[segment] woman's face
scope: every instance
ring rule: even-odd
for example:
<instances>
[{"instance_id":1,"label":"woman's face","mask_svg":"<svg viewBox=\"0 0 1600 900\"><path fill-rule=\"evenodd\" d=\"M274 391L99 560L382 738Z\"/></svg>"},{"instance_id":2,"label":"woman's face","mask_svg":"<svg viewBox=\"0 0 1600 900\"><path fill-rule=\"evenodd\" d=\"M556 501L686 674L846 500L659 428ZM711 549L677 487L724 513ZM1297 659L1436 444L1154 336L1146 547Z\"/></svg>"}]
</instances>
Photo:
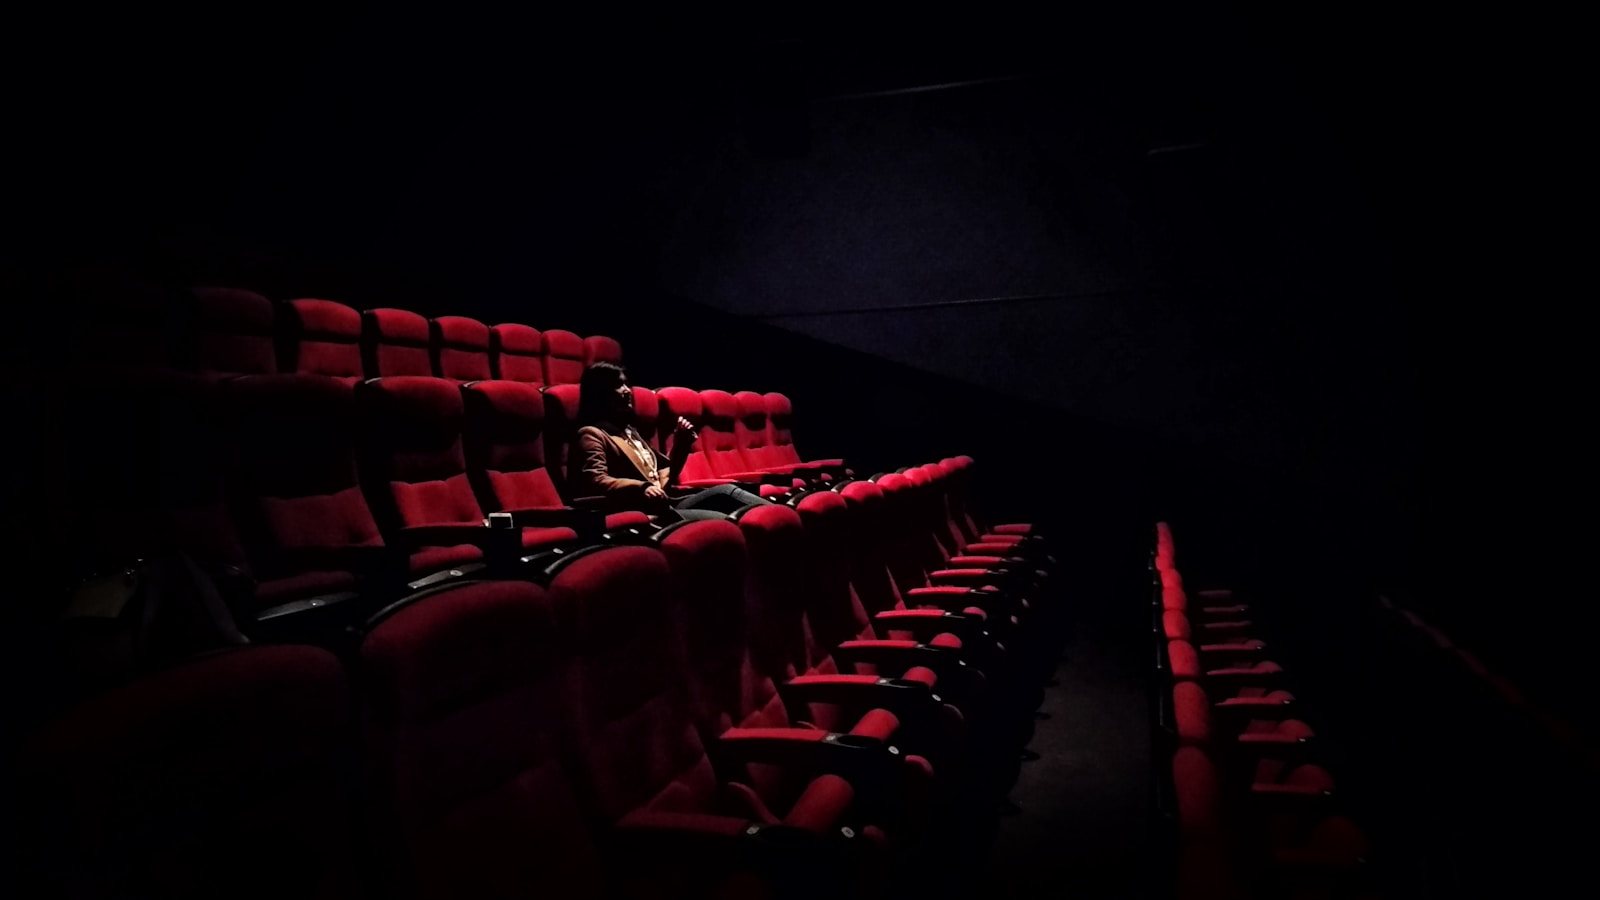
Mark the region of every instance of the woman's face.
<instances>
[{"instance_id":1,"label":"woman's face","mask_svg":"<svg viewBox=\"0 0 1600 900\"><path fill-rule=\"evenodd\" d=\"M622 376L615 390L616 396L616 403L618 408L630 411L634 410L634 402L631 388L628 384L625 376Z\"/></svg>"}]
</instances>

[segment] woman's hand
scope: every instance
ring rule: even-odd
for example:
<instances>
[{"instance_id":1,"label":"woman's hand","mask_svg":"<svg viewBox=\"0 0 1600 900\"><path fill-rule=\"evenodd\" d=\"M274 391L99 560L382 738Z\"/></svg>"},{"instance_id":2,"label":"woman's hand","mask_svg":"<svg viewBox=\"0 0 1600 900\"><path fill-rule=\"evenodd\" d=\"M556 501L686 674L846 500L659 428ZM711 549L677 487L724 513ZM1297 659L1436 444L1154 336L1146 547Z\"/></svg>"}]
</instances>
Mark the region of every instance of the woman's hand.
<instances>
[{"instance_id":1,"label":"woman's hand","mask_svg":"<svg viewBox=\"0 0 1600 900\"><path fill-rule=\"evenodd\" d=\"M646 486L644 490L644 497L647 499L667 499L667 494L664 489L656 485L651 484Z\"/></svg>"},{"instance_id":2,"label":"woman's hand","mask_svg":"<svg viewBox=\"0 0 1600 900\"><path fill-rule=\"evenodd\" d=\"M697 436L697 432L694 424L684 417L678 417L674 433L675 437L687 435L691 437Z\"/></svg>"}]
</instances>

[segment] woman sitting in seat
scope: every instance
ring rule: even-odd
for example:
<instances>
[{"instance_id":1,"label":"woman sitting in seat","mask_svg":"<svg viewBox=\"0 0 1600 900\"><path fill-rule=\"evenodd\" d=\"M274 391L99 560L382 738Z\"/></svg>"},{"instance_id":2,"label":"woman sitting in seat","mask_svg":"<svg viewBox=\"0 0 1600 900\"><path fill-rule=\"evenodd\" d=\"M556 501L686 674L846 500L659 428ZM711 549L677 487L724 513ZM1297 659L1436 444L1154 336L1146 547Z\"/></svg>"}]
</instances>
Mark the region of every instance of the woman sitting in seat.
<instances>
[{"instance_id":1,"label":"woman sitting in seat","mask_svg":"<svg viewBox=\"0 0 1600 900\"><path fill-rule=\"evenodd\" d=\"M608 362L596 362L581 376L575 465L571 467L573 497L605 496L613 509L636 509L670 518L719 518L752 504L764 504L770 502L731 483L686 493L672 486L672 472L680 471L697 437L694 424L679 416L671 438L670 459L663 461L638 432L632 392L622 367Z\"/></svg>"}]
</instances>

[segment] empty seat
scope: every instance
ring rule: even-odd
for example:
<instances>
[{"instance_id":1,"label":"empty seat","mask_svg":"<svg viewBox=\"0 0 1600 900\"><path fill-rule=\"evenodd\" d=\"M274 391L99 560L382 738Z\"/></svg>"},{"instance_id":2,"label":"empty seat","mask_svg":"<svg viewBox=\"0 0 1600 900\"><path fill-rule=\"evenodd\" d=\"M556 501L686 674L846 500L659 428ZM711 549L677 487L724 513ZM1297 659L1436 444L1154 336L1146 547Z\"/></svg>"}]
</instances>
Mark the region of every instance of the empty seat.
<instances>
[{"instance_id":1,"label":"empty seat","mask_svg":"<svg viewBox=\"0 0 1600 900\"><path fill-rule=\"evenodd\" d=\"M494 378L490 363L491 339L489 327L475 319L459 316L441 316L430 321L430 329L434 371L442 378L463 382Z\"/></svg>"},{"instance_id":2,"label":"empty seat","mask_svg":"<svg viewBox=\"0 0 1600 900\"><path fill-rule=\"evenodd\" d=\"M282 331L283 371L288 372L333 377L352 385L365 377L361 348L362 321L360 313L351 307L328 300L305 298L290 301L284 305L280 318Z\"/></svg>"},{"instance_id":3,"label":"empty seat","mask_svg":"<svg viewBox=\"0 0 1600 900\"><path fill-rule=\"evenodd\" d=\"M585 345L583 339L573 332L562 330L550 330L543 333L545 347L544 366L545 383L549 385L568 384L578 385L586 365Z\"/></svg>"},{"instance_id":4,"label":"empty seat","mask_svg":"<svg viewBox=\"0 0 1600 900\"><path fill-rule=\"evenodd\" d=\"M265 297L251 291L229 288L206 287L191 289L187 295L188 326L186 337L187 351L185 355L194 370L207 377L223 377L250 374L271 374L277 371L274 304Z\"/></svg>"},{"instance_id":5,"label":"empty seat","mask_svg":"<svg viewBox=\"0 0 1600 900\"><path fill-rule=\"evenodd\" d=\"M374 831L387 880L420 898L539 896L606 896L600 858L574 781L563 764L562 740L572 722L564 705L570 686L562 641L545 592L532 584L512 581L459 586L421 598L387 614L365 637L359 651L366 760L375 786Z\"/></svg>"},{"instance_id":6,"label":"empty seat","mask_svg":"<svg viewBox=\"0 0 1600 900\"><path fill-rule=\"evenodd\" d=\"M603 361L621 365L622 361L622 351L620 343L614 339L606 336L597 335L584 338L584 346L585 350L584 359L585 366L591 365L596 362Z\"/></svg>"},{"instance_id":7,"label":"empty seat","mask_svg":"<svg viewBox=\"0 0 1600 900\"><path fill-rule=\"evenodd\" d=\"M19 880L31 896L90 898L247 896L252 897L357 897L350 871L348 786L335 777L349 717L346 679L337 658L312 647L284 645L237 649L199 658L102 693L51 721L24 741L10 768L19 823L15 861L26 872Z\"/></svg>"},{"instance_id":8,"label":"empty seat","mask_svg":"<svg viewBox=\"0 0 1600 900\"><path fill-rule=\"evenodd\" d=\"M774 449L768 452L767 457L776 461L776 465L802 466L827 470L842 474L844 469L844 461L840 459L804 460L799 453L795 444L792 429L793 410L791 400L783 393L769 392L763 396L766 404L769 433L768 444Z\"/></svg>"},{"instance_id":9,"label":"empty seat","mask_svg":"<svg viewBox=\"0 0 1600 900\"><path fill-rule=\"evenodd\" d=\"M314 599L319 608L355 599L359 590L398 586L405 572L384 572L385 566L404 562L389 558L377 525L361 489L356 471L355 410L352 390L344 380L332 376L278 375L244 377L226 385L226 404L232 416L231 493L256 584L257 614L268 618L303 611L295 605Z\"/></svg>"},{"instance_id":10,"label":"empty seat","mask_svg":"<svg viewBox=\"0 0 1600 900\"><path fill-rule=\"evenodd\" d=\"M365 492L387 541L410 552L414 575L481 562L487 549L493 562L510 562L509 554L541 549L576 540L576 533L565 527L522 527L509 539L488 526L468 478L462 439L464 413L461 389L453 382L432 378L402 376L369 380L357 386L356 393L364 451L361 456Z\"/></svg>"},{"instance_id":11,"label":"empty seat","mask_svg":"<svg viewBox=\"0 0 1600 900\"><path fill-rule=\"evenodd\" d=\"M1171 760L1178 834L1174 895L1179 900L1208 900L1212 898L1365 896L1360 885L1361 868L1371 848L1364 834L1346 818L1329 815L1315 804L1324 791L1314 767L1304 767L1306 779L1288 781L1247 801L1229 789L1204 751L1196 747L1180 747ZM1261 819L1263 811L1273 817L1270 829Z\"/></svg>"},{"instance_id":12,"label":"empty seat","mask_svg":"<svg viewBox=\"0 0 1600 900\"><path fill-rule=\"evenodd\" d=\"M431 376L435 374L432 361L430 327L427 319L411 311L389 308L370 309L362 313L362 346L364 367L368 377L409 376Z\"/></svg>"},{"instance_id":13,"label":"empty seat","mask_svg":"<svg viewBox=\"0 0 1600 900\"><path fill-rule=\"evenodd\" d=\"M761 394L750 391L742 391L733 395L736 405L737 418L733 422L735 441L744 469L748 471L790 472L795 468L795 464L782 458L782 454L772 443L773 436L769 421L766 398Z\"/></svg>"},{"instance_id":14,"label":"empty seat","mask_svg":"<svg viewBox=\"0 0 1600 900\"><path fill-rule=\"evenodd\" d=\"M670 601L668 564L658 549L618 546L575 555L558 564L548 589L561 637L574 655L572 698L577 720L571 732L596 820L616 826L614 846L625 849L618 870L627 895L721 896L732 870L751 867L789 882L817 875L812 866L823 863L810 849L787 858L782 845L772 844L765 853L746 852L783 833L799 838L791 847L813 847L816 836L853 846L882 839L878 830L849 817L857 794L850 780L825 774L808 783L788 808L768 808L754 792L726 790L697 731L684 679L685 663ZM851 884L814 885L848 892Z\"/></svg>"},{"instance_id":15,"label":"empty seat","mask_svg":"<svg viewBox=\"0 0 1600 900\"><path fill-rule=\"evenodd\" d=\"M748 556L740 525L714 520L678 523L660 534L658 542L670 565L672 603L684 644L694 719L704 743L723 759L719 770L756 794L763 805L780 808L792 803L818 766L827 765L831 756L840 764L854 756L875 756L888 783L862 786L901 795L901 779L925 780L932 770L919 758L893 759L874 719L894 717L884 710L875 710L855 725L853 746L832 748L815 747L810 727L801 733L775 734L772 729L788 730L793 727L772 676L793 677L783 664L777 633L757 627L759 612L746 594ZM760 755L741 752L750 736L765 742L794 741L786 767L750 760Z\"/></svg>"},{"instance_id":16,"label":"empty seat","mask_svg":"<svg viewBox=\"0 0 1600 900\"><path fill-rule=\"evenodd\" d=\"M545 399L545 445L547 463L550 467L558 487L570 501L578 499L569 495L575 477L571 469L576 437L578 408L580 393L576 384L546 386L542 392Z\"/></svg>"},{"instance_id":17,"label":"empty seat","mask_svg":"<svg viewBox=\"0 0 1600 900\"><path fill-rule=\"evenodd\" d=\"M491 358L493 378L516 381L537 385L545 384L544 364L545 342L541 332L529 326L515 323L504 323L491 328Z\"/></svg>"},{"instance_id":18,"label":"empty seat","mask_svg":"<svg viewBox=\"0 0 1600 900\"><path fill-rule=\"evenodd\" d=\"M715 477L730 477L751 472L739 450L736 431L739 405L733 395L725 391L712 389L700 392L701 412L698 420L694 420L700 430L696 448Z\"/></svg>"}]
</instances>

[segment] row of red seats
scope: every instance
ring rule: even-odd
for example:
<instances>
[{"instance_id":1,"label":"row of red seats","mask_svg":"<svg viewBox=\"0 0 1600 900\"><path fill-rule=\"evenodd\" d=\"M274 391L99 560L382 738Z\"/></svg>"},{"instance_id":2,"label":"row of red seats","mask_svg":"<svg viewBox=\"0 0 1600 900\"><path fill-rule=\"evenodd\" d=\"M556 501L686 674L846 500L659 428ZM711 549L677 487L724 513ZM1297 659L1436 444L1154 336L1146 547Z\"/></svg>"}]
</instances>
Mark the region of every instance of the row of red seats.
<instances>
[{"instance_id":1,"label":"row of red seats","mask_svg":"<svg viewBox=\"0 0 1600 900\"><path fill-rule=\"evenodd\" d=\"M525 577L445 582L415 592L364 620L344 660L318 647L278 644L210 654L100 694L32 734L17 761L19 808L29 827L22 858L40 888L78 897L239 895L248 896L643 896L658 897L881 896L929 834L956 772L983 772L981 747L1015 738L1023 709L1010 701L1025 678L1051 558L1027 525L985 530L972 514L969 459L958 458L807 493L793 505L755 505L723 520L682 522L654 534L646 546L601 546L567 554Z\"/></svg>"},{"instance_id":2,"label":"row of red seats","mask_svg":"<svg viewBox=\"0 0 1600 900\"><path fill-rule=\"evenodd\" d=\"M579 388L494 380L465 382L418 376L388 376L354 384L327 375L252 375L216 380L145 371L113 379L85 379L64 403L73 418L55 462L66 467L59 480L77 494L62 508L71 518L59 523L59 539L83 555L75 570L87 574L176 550L239 568L256 582L247 615L264 623L313 610L321 620L346 601L365 599L363 606L445 577L460 577L484 566L514 569L532 556L609 538L636 537L652 523L644 513L608 509L600 499L571 496L569 465ZM792 441L789 400L781 394L638 388L633 394L643 434L654 445L681 415L701 423L701 434L685 468L685 486L745 480L765 494L794 496L834 475L846 476L840 460L803 463ZM510 513L510 529L489 528L489 513Z\"/></svg>"},{"instance_id":3,"label":"row of red seats","mask_svg":"<svg viewBox=\"0 0 1600 900\"><path fill-rule=\"evenodd\" d=\"M1362 829L1337 812L1332 774L1312 761L1316 745L1314 729L1298 718L1297 698L1283 687L1283 667L1265 657L1266 644L1255 636L1247 605L1236 603L1231 590L1198 591L1192 603L1176 565L1171 530L1164 522L1157 525L1157 546L1153 557L1159 705L1157 734L1170 752L1169 808L1164 811L1176 825L1175 895L1179 898L1316 897L1368 896L1363 877L1369 846Z\"/></svg>"},{"instance_id":4,"label":"row of red seats","mask_svg":"<svg viewBox=\"0 0 1600 900\"><path fill-rule=\"evenodd\" d=\"M87 312L89 322L75 333L71 355L92 366L134 366L189 371L212 377L283 373L324 375L350 381L399 375L431 376L461 381L500 379L539 385L576 384L585 368L596 361L621 362L622 349L616 340L602 335L583 337L566 330L541 331L525 324L507 323L492 326L465 316L426 317L405 309L383 308L361 311L326 299L295 299L277 304L258 293L234 288L202 287L176 292L120 281L112 285L84 286L85 297L65 296L62 301Z\"/></svg>"}]
</instances>

